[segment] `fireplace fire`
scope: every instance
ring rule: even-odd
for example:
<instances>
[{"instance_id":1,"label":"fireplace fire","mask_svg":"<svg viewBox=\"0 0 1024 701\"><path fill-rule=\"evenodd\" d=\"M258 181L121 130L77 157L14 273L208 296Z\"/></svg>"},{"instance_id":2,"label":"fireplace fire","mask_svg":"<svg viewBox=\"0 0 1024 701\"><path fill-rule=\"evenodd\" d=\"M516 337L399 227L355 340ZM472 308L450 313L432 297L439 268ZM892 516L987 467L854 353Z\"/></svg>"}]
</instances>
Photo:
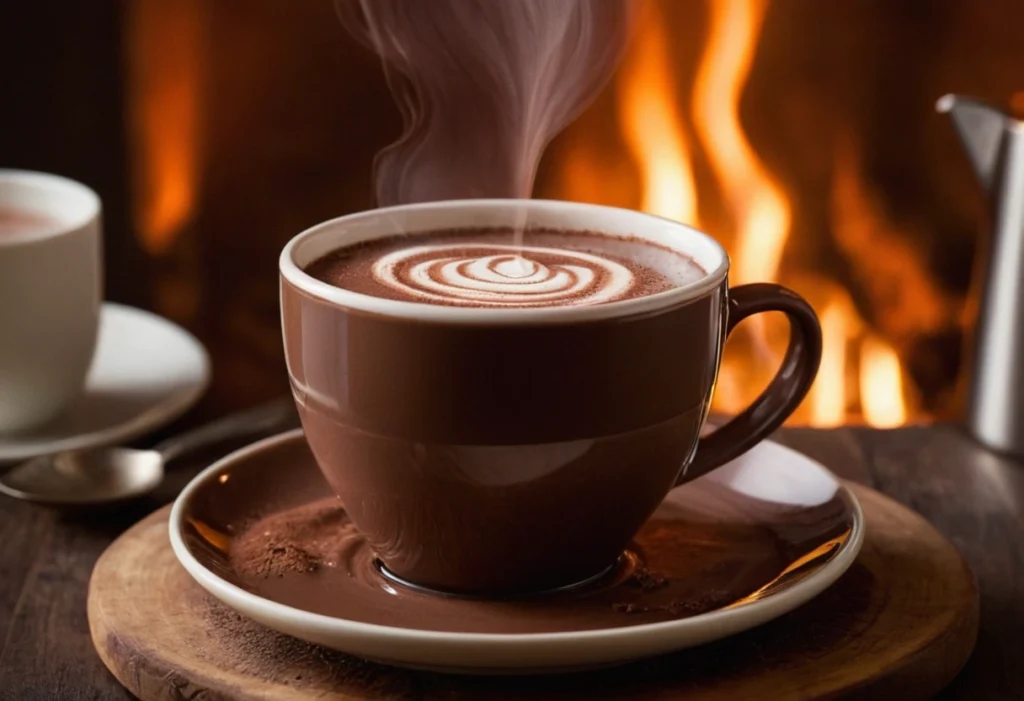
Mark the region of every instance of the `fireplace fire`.
<instances>
[{"instance_id":1,"label":"fireplace fire","mask_svg":"<svg viewBox=\"0 0 1024 701\"><path fill-rule=\"evenodd\" d=\"M645 4L638 18L637 36L612 87L615 97L614 116L631 168L602 150L603 139L594 116L586 115L560 161L557 185L549 191L552 196L635 208L688 223L709 231L725 244L733 260L732 284L772 280L790 286L811 301L822 318L824 341L823 365L814 387L791 422L825 427L854 422L887 428L932 417L906 367L916 339L951 328L960 329L961 300L950 296L934 279L923 256L888 217L884 203L867 180L856 137L846 137L835 150L828 201L828 235L837 255L834 270L798 249L806 241L792 236L801 198L783 184L759 154L741 104L757 57L769 3L765 0L715 0L707 4L706 15L687 18L670 2L653 0ZM727 347L713 408L728 414L746 407L768 382L784 351L787 330L783 318L739 328ZM681 49L696 35L699 55L688 63ZM855 303L855 295L865 300L873 312L869 321Z\"/></svg>"},{"instance_id":2,"label":"fireplace fire","mask_svg":"<svg viewBox=\"0 0 1024 701\"><path fill-rule=\"evenodd\" d=\"M969 93L998 102L1024 103L1016 73L1024 54L1010 28L1024 19L1024 9L1006 0L991 3L801 3L764 0L642 1L634 39L616 76L588 110L551 144L541 165L534 196L603 203L648 211L698 226L723 242L733 258L732 281L773 280L796 289L816 307L823 322L825 355L818 381L791 423L828 426L857 422L884 427L962 417L961 385L965 346L975 315L972 267L984 221L984 200L951 128L934 110L935 98L947 92ZM371 206L372 156L397 136L401 123L375 57L345 34L330 3L289 3L255 0L244 5L140 0L88 18L95 44L79 61L42 63L25 87L50 82L107 86L103 103L78 102L83 119L121 128L120 142L110 139L116 129L69 132L43 123L12 151L11 165L63 172L98 186L107 206L108 259L135 282L107 279L116 300L146 305L198 332L213 350L216 375L230 406L284 392L274 260L281 246L296 232L322 220ZM742 325L727 346L714 409L737 412L758 393L777 366L788 332L781 317Z\"/></svg>"},{"instance_id":3,"label":"fireplace fire","mask_svg":"<svg viewBox=\"0 0 1024 701\"><path fill-rule=\"evenodd\" d=\"M134 201L133 216L134 231L142 247L153 259L152 294L163 313L181 323L194 322L200 304L194 258L188 241L182 241L197 215L202 172L202 129L204 89L205 14L201 2L163 3L156 0L139 0L126 6L127 39L124 48L127 58L125 92L131 190Z\"/></svg>"}]
</instances>

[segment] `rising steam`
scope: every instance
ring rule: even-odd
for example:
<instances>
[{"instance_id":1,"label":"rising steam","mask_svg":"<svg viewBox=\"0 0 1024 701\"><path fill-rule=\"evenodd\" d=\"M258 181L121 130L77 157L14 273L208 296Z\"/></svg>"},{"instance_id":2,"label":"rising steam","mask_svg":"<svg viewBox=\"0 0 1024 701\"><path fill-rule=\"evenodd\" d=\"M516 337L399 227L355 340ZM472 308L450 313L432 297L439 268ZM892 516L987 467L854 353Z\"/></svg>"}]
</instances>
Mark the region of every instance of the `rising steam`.
<instances>
[{"instance_id":1,"label":"rising steam","mask_svg":"<svg viewBox=\"0 0 1024 701\"><path fill-rule=\"evenodd\" d=\"M380 54L390 88L402 113L406 129L400 139L379 154L374 165L378 206L443 199L483 197L530 197L540 156L549 141L593 99L612 73L626 43L630 21L630 0L335 0L345 28Z\"/></svg>"}]
</instances>

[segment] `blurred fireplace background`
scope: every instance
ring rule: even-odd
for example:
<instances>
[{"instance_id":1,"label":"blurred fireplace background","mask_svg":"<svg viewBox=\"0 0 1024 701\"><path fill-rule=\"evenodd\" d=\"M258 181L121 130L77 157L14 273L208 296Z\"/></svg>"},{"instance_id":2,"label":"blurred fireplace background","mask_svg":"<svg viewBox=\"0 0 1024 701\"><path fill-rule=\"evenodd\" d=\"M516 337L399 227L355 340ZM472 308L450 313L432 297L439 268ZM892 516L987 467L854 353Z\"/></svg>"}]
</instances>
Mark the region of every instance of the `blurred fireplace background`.
<instances>
[{"instance_id":1,"label":"blurred fireplace background","mask_svg":"<svg viewBox=\"0 0 1024 701\"><path fill-rule=\"evenodd\" d=\"M827 351L819 381L793 422L823 426L864 422L879 426L955 418L961 413L961 390L986 221L985 200L949 124L933 109L944 92L964 92L1024 111L1024 48L1015 29L1024 25L1024 5L1011 1L895 0L650 0L640 10L636 36L619 72L591 108L550 146L542 165L534 195L639 208L697 225L723 240L734 259L733 282L776 279L808 297L822 317ZM215 382L207 407L218 412L286 392L278 323L276 265L279 248L303 227L370 206L373 154L396 137L401 126L376 59L344 34L330 0L99 0L89 3L7 3L0 12L0 55L8 69L0 86L0 165L58 172L97 188L105 205L108 298L152 309L195 331L212 350ZM772 321L742 328L728 346L715 408L728 413L744 406L770 376L784 343L785 327Z\"/></svg>"}]
</instances>

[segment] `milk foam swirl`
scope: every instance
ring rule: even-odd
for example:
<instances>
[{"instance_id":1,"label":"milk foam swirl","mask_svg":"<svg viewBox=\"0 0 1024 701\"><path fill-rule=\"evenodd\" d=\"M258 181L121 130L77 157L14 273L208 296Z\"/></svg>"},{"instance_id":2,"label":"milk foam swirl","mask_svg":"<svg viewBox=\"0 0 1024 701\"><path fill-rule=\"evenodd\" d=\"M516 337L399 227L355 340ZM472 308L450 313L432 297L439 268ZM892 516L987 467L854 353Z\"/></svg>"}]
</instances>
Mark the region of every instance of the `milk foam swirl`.
<instances>
[{"instance_id":1,"label":"milk foam swirl","mask_svg":"<svg viewBox=\"0 0 1024 701\"><path fill-rule=\"evenodd\" d=\"M372 275L378 281L415 301L473 306L506 307L577 306L605 303L627 296L634 285L634 274L622 264L600 256L580 251L542 247L463 243L410 247L384 255L373 264ZM538 259L547 259L554 262L543 263Z\"/></svg>"}]
</instances>

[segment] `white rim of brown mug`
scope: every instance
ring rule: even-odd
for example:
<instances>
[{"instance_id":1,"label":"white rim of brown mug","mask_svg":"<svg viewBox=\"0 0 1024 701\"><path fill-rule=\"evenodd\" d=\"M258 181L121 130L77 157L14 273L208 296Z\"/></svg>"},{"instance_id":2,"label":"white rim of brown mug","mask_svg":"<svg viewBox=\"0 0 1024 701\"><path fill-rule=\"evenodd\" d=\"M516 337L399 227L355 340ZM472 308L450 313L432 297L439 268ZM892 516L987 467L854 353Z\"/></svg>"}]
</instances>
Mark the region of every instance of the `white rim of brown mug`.
<instances>
[{"instance_id":1,"label":"white rim of brown mug","mask_svg":"<svg viewBox=\"0 0 1024 701\"><path fill-rule=\"evenodd\" d=\"M456 323L520 324L591 321L653 312L701 298L720 285L728 275L729 259L725 249L711 236L679 222L654 215L611 206L551 200L499 199L469 199L410 204L363 211L329 220L303 231L288 242L280 255L279 268L284 279L308 295L345 308L394 317ZM337 287L312 277L303 268L327 253L358 243L392 236L462 228L506 226L513 227L525 223L525 227L540 226L618 236L630 236L669 248L693 259L705 272L704 276L690 283L656 294L597 305L506 309L445 306L380 298ZM532 221L534 217L562 219L566 220L556 225L543 221ZM422 216L427 221L406 226L405 220ZM598 226L597 221L614 222L617 226ZM449 216L462 211L463 217Z\"/></svg>"}]
</instances>

